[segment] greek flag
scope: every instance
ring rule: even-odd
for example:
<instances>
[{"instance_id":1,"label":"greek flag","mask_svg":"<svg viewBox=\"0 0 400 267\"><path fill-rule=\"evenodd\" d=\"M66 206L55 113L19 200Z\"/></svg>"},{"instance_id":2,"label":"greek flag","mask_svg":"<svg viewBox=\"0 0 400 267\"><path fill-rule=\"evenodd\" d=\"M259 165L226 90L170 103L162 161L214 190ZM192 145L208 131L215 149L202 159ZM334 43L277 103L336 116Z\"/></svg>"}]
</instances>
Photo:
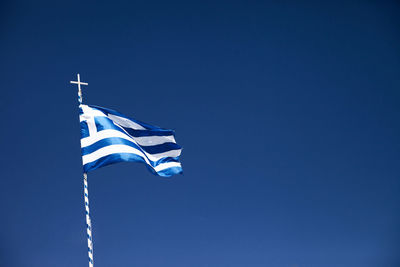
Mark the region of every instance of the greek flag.
<instances>
[{"instance_id":1,"label":"greek flag","mask_svg":"<svg viewBox=\"0 0 400 267\"><path fill-rule=\"evenodd\" d=\"M85 173L113 163L127 161L145 163L150 171L155 174L161 176L168 177L175 174L182 173L182 169L179 159L181 152L181 147L176 143L173 131L146 124L130 118L116 111L92 105L86 105L80 104L80 111L81 144L83 167Z\"/></svg>"}]
</instances>

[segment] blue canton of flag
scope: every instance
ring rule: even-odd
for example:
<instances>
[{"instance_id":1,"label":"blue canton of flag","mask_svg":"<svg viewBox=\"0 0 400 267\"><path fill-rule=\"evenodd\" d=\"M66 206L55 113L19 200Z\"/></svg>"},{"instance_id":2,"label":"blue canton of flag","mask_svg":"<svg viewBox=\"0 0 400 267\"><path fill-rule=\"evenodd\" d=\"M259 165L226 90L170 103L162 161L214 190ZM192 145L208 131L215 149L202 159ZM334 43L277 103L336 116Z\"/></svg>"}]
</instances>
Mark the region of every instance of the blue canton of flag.
<instances>
[{"instance_id":1,"label":"blue canton of flag","mask_svg":"<svg viewBox=\"0 0 400 267\"><path fill-rule=\"evenodd\" d=\"M80 104L81 143L83 167L85 173L110 164L127 161L145 163L150 171L155 174L161 176L168 177L182 172L182 168L179 160L182 148L176 143L173 131L146 124L127 117L116 111L96 106Z\"/></svg>"}]
</instances>

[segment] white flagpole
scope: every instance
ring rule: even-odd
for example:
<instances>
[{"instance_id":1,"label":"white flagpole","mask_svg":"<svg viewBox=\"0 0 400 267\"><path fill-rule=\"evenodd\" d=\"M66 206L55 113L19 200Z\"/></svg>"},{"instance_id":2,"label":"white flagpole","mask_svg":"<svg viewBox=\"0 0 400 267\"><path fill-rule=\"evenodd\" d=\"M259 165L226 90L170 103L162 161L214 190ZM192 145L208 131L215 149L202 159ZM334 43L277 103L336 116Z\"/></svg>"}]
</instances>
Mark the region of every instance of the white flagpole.
<instances>
[{"instance_id":1,"label":"white flagpole","mask_svg":"<svg viewBox=\"0 0 400 267\"><path fill-rule=\"evenodd\" d=\"M92 229L90 216L89 207L88 187L87 178L87 174L85 173L83 174L84 180L84 198L85 202L86 218L87 231L88 251L89 263L89 267L93 267L94 266L93 255L93 246L92 233L91 229Z\"/></svg>"},{"instance_id":2,"label":"white flagpole","mask_svg":"<svg viewBox=\"0 0 400 267\"><path fill-rule=\"evenodd\" d=\"M88 188L87 173L83 173L84 183L84 199L85 203L86 219L87 235L88 247L89 267L93 267L94 266L93 255L93 247L92 232L91 217L90 219L89 201ZM83 97L82 99L81 85L88 85L88 83L84 83L80 81L80 76L81 75L77 74L77 81L70 81L70 83L79 85L78 86L78 99L80 106L82 103Z\"/></svg>"}]
</instances>

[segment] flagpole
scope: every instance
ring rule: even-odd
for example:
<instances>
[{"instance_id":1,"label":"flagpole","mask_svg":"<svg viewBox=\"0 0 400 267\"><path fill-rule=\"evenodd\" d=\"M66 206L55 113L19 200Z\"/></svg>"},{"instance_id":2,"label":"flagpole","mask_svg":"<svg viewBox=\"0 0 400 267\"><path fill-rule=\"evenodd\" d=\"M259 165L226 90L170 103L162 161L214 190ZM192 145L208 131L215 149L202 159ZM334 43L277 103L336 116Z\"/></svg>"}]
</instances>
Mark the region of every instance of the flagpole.
<instances>
[{"instance_id":1,"label":"flagpole","mask_svg":"<svg viewBox=\"0 0 400 267\"><path fill-rule=\"evenodd\" d=\"M93 251L92 230L90 214L89 207L88 185L87 178L87 173L83 173L84 181L84 196L86 215L87 237L88 245L88 253L89 263L89 267L93 267L94 266L93 255Z\"/></svg>"},{"instance_id":2,"label":"flagpole","mask_svg":"<svg viewBox=\"0 0 400 267\"><path fill-rule=\"evenodd\" d=\"M87 173L85 172L83 173L84 183L84 198L86 215L86 219L87 237L88 249L89 267L93 267L94 266L93 253L93 248L92 231L91 218L90 219L89 201L88 184ZM80 76L81 75L77 74L77 81L70 81L71 84L77 84L78 86L78 99L79 105L81 105L83 100L81 88L81 85L88 85L88 83L84 83L80 81Z\"/></svg>"}]
</instances>

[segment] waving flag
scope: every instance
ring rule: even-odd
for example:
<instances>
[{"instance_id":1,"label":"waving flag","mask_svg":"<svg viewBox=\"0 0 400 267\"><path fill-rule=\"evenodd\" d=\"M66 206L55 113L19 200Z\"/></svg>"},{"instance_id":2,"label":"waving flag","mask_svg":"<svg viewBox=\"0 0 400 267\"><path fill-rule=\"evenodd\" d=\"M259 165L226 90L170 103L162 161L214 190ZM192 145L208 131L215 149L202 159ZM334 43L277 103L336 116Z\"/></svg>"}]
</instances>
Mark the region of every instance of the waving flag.
<instances>
[{"instance_id":1,"label":"waving flag","mask_svg":"<svg viewBox=\"0 0 400 267\"><path fill-rule=\"evenodd\" d=\"M166 177L183 172L179 159L181 152L181 147L176 143L173 131L146 124L127 117L116 111L96 106L80 104L81 143L83 167L85 173L110 164L127 161L145 163L151 172L157 175Z\"/></svg>"}]
</instances>

